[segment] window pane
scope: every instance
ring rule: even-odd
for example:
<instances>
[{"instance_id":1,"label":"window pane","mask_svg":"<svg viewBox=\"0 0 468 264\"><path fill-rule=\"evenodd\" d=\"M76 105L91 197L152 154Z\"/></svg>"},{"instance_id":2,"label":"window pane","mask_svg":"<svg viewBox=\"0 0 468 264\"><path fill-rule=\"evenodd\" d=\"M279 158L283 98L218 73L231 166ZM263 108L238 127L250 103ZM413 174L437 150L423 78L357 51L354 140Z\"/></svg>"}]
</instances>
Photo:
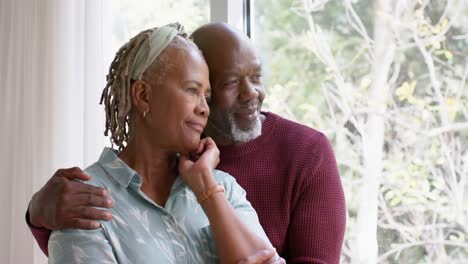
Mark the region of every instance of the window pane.
<instances>
[{"instance_id":1,"label":"window pane","mask_svg":"<svg viewBox=\"0 0 468 264\"><path fill-rule=\"evenodd\" d=\"M357 0L337 1L315 0L294 1L284 0L273 1L255 0L253 37L266 66L267 99L265 103L268 109L325 132L333 142L346 195L348 214L347 230L342 253L342 263L462 263L468 259L468 90L466 86L468 71L468 6L462 1L417 1Z\"/></svg>"},{"instance_id":2,"label":"window pane","mask_svg":"<svg viewBox=\"0 0 468 264\"><path fill-rule=\"evenodd\" d=\"M132 37L143 30L164 25L170 23L179 22L184 26L186 31L190 33L199 26L209 22L209 8L210 0L189 0L173 1L151 0L134 1L128 0L118 0L112 2L113 32L113 46L115 51Z\"/></svg>"}]
</instances>

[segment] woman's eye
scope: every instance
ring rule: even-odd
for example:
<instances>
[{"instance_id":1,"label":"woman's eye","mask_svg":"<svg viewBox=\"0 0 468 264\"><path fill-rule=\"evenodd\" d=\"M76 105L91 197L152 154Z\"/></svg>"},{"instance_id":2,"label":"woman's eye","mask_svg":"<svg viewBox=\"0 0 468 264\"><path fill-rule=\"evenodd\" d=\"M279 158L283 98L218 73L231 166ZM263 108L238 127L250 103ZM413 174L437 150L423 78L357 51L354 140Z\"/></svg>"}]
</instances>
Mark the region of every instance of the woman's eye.
<instances>
[{"instance_id":1,"label":"woman's eye","mask_svg":"<svg viewBox=\"0 0 468 264\"><path fill-rule=\"evenodd\" d=\"M187 91L188 93L196 95L195 94L197 93L197 89L195 88L188 88Z\"/></svg>"}]
</instances>

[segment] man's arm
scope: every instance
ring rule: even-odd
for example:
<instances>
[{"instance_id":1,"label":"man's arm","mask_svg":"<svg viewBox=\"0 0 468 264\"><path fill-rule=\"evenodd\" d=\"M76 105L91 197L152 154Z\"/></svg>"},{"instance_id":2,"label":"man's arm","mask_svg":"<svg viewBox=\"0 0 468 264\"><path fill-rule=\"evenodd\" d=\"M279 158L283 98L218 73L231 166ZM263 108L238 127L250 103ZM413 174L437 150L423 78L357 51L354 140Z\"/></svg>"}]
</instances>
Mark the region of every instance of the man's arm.
<instances>
[{"instance_id":1,"label":"man's arm","mask_svg":"<svg viewBox=\"0 0 468 264\"><path fill-rule=\"evenodd\" d=\"M44 254L48 255L47 246L51 230L70 228L83 229L96 229L100 227L98 220L110 220L112 217L110 213L93 207L102 207L109 208L113 206L113 203L105 189L89 185L75 180L86 181L92 179L80 169L75 167L67 169L61 169L57 171L41 190L34 194L30 203L26 216L26 221L31 231Z\"/></svg>"},{"instance_id":2,"label":"man's arm","mask_svg":"<svg viewBox=\"0 0 468 264\"><path fill-rule=\"evenodd\" d=\"M52 231L44 228L37 228L33 226L30 222L29 208L28 206L28 210L26 213L25 219L38 245L45 255L48 256L48 250L47 245L48 247L48 241L50 237L51 232Z\"/></svg>"},{"instance_id":3,"label":"man's arm","mask_svg":"<svg viewBox=\"0 0 468 264\"><path fill-rule=\"evenodd\" d=\"M344 194L335 158L331 145L326 137L322 136L318 143L320 151L317 157L311 157L311 165L304 173L299 195L292 212L287 235L287 241L288 263L339 264L346 223L346 211Z\"/></svg>"}]
</instances>

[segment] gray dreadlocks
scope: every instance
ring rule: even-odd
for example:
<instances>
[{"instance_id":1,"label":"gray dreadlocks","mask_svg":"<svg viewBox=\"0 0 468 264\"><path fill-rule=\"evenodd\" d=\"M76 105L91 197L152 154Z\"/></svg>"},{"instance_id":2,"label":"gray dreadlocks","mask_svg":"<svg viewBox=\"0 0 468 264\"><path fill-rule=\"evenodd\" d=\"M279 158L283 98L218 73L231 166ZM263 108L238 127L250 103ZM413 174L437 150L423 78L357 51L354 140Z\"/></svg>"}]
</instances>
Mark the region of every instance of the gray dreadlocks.
<instances>
[{"instance_id":1,"label":"gray dreadlocks","mask_svg":"<svg viewBox=\"0 0 468 264\"><path fill-rule=\"evenodd\" d=\"M111 145L117 145L119 151L125 147L131 135L130 125L131 95L130 91L133 81L130 76L132 70L131 68L136 55L143 43L148 40L152 32L159 28L155 28L143 31L134 37L119 49L113 61L110 66L108 75L106 77L107 83L102 93L100 104L104 103L106 116L104 136L108 136L109 130L111 134ZM149 68L144 72L143 77L148 76L157 82L161 80L165 74L163 68L168 68L170 64L163 51L155 60ZM198 51L198 48L187 35L183 30L183 26L178 23L168 25L177 29L178 34L167 47L190 48L194 48Z\"/></svg>"}]
</instances>

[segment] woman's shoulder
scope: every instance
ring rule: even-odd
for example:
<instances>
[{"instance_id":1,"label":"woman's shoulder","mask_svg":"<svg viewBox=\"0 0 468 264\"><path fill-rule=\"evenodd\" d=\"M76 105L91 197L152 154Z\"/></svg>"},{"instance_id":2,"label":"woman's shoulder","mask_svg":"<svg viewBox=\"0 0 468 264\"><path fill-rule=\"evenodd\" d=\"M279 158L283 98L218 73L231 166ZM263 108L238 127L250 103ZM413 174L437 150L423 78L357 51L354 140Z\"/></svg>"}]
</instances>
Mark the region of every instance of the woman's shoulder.
<instances>
[{"instance_id":1,"label":"woman's shoulder","mask_svg":"<svg viewBox=\"0 0 468 264\"><path fill-rule=\"evenodd\" d=\"M228 173L220 170L215 169L214 172L214 176L218 183L224 186L227 196L233 198L240 196L244 196L245 198L246 192L240 185L239 185L234 177Z\"/></svg>"},{"instance_id":2,"label":"woman's shoulder","mask_svg":"<svg viewBox=\"0 0 468 264\"><path fill-rule=\"evenodd\" d=\"M127 187L129 183L135 176L135 172L124 163L117 155L117 151L110 148L104 148L98 160L85 169L84 172L93 178L85 183L87 183L95 186L111 188L118 187L119 185L123 185Z\"/></svg>"},{"instance_id":3,"label":"woman's shoulder","mask_svg":"<svg viewBox=\"0 0 468 264\"><path fill-rule=\"evenodd\" d=\"M219 182L218 183L225 185L223 184L227 183L225 184L231 184L236 181L234 177L228 173L220 170L215 169L213 174L214 174L215 179Z\"/></svg>"},{"instance_id":4,"label":"woman's shoulder","mask_svg":"<svg viewBox=\"0 0 468 264\"><path fill-rule=\"evenodd\" d=\"M86 183L94 186L101 187L108 187L110 182L110 178L106 172L99 163L100 162L96 162L84 169L84 173L88 174L87 175L91 176L91 180L84 182Z\"/></svg>"}]
</instances>

